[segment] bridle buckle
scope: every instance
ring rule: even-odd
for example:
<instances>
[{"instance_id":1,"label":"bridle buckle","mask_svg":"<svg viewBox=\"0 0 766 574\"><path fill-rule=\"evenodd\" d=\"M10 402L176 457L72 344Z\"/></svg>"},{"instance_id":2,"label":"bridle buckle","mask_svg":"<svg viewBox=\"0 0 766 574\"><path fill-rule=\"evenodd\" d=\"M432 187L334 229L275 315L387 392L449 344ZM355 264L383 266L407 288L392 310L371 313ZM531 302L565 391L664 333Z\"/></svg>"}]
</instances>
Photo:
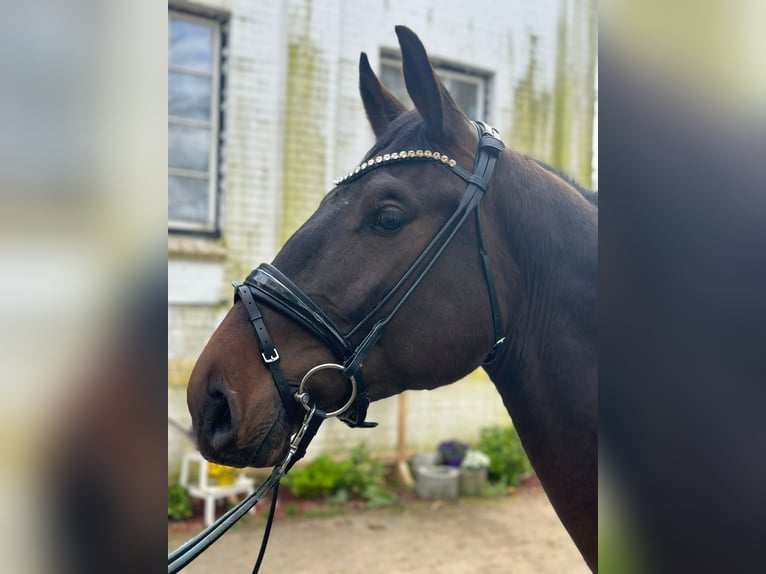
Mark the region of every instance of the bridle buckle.
<instances>
[{"instance_id":1,"label":"bridle buckle","mask_svg":"<svg viewBox=\"0 0 766 574\"><path fill-rule=\"evenodd\" d=\"M273 356L267 357L264 351L261 354L263 361L267 364L273 363L279 360L280 356L277 349L275 347Z\"/></svg>"}]
</instances>

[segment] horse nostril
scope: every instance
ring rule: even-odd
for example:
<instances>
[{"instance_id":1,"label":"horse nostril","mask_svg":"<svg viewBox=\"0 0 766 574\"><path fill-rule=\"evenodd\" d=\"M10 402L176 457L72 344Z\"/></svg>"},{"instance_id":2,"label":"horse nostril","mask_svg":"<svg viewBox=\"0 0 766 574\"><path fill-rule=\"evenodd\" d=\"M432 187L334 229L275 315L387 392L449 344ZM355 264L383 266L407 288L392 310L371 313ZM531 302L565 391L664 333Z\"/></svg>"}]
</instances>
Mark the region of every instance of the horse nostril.
<instances>
[{"instance_id":1,"label":"horse nostril","mask_svg":"<svg viewBox=\"0 0 766 574\"><path fill-rule=\"evenodd\" d=\"M232 441L235 435L235 426L232 415L231 408L229 401L225 394L215 391L207 396L205 408L208 422L207 429L207 436L210 444L213 449L219 449Z\"/></svg>"}]
</instances>

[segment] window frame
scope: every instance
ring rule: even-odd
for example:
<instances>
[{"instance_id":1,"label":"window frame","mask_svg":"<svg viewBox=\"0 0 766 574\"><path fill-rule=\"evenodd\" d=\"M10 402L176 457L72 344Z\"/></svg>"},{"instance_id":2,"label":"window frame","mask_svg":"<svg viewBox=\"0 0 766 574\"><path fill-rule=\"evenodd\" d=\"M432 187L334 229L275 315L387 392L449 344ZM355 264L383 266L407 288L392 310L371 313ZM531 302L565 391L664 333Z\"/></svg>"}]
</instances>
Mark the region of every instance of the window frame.
<instances>
[{"instance_id":1,"label":"window frame","mask_svg":"<svg viewBox=\"0 0 766 574\"><path fill-rule=\"evenodd\" d=\"M450 79L477 85L478 87L477 117L468 119L475 120L480 120L490 122L488 101L489 85L492 75L486 72L447 62L432 58L431 61L436 72L443 81ZM386 66L395 67L402 71L402 62L401 58L387 52L383 51L380 57L379 64L380 67Z\"/></svg>"},{"instance_id":2,"label":"window frame","mask_svg":"<svg viewBox=\"0 0 766 574\"><path fill-rule=\"evenodd\" d=\"M176 72L204 78L211 77L210 122L168 115L168 129L173 125L196 128L206 128L210 130L208 166L207 172L167 166L169 177L173 175L193 179L208 179L208 217L206 222L197 222L186 220L173 220L168 212L168 232L173 233L200 234L220 237L219 214L221 188L219 180L221 149L221 119L222 101L221 84L223 69L222 55L223 51L223 22L215 17L194 14L168 7L168 23L171 19L180 20L204 25L212 29L212 65L210 74L168 63L167 73Z\"/></svg>"}]
</instances>

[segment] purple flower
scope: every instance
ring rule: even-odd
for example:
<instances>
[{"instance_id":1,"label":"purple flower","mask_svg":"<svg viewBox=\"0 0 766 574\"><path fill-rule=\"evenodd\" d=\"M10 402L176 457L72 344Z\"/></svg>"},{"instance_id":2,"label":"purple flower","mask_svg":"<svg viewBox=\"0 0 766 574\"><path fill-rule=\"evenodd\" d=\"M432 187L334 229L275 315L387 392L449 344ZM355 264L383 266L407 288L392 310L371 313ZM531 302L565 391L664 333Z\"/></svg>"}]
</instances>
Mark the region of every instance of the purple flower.
<instances>
[{"instance_id":1,"label":"purple flower","mask_svg":"<svg viewBox=\"0 0 766 574\"><path fill-rule=\"evenodd\" d=\"M467 444L454 440L450 440L439 443L438 452L442 463L450 466L459 467L469 447Z\"/></svg>"}]
</instances>

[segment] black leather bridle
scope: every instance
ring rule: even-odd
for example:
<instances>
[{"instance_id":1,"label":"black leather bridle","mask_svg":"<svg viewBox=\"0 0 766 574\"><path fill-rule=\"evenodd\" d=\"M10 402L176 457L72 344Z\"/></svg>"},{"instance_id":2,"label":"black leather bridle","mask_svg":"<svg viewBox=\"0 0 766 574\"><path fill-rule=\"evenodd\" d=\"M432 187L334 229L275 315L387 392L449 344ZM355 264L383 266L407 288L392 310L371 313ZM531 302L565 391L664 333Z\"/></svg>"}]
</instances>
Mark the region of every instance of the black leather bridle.
<instances>
[{"instance_id":1,"label":"black leather bridle","mask_svg":"<svg viewBox=\"0 0 766 574\"><path fill-rule=\"evenodd\" d=\"M492 362L499 346L504 340L494 281L483 235L478 205L489 185L496 161L504 146L494 129L481 122L475 122L479 135L479 142L473 172L469 173L456 164L452 165L436 160L468 183L467 187L457 208L401 278L366 316L347 333L343 334L330 317L307 295L277 268L265 263L257 267L242 284L235 284L235 301L242 300L246 307L260 346L261 358L270 369L288 416L294 416L297 404L279 368L280 356L268 333L256 301L266 304L296 322L319 339L332 351L338 362L317 366L338 370L352 382L352 392L356 395L337 414L339 419L352 427L371 427L376 425L365 420L370 400L369 392L364 383L362 368L365 359L384 333L386 328L418 286L471 214L475 214L478 244L490 301L494 333L494 343L484 363ZM344 185L383 165L389 165L392 159L374 164L371 168L351 174L339 184ZM381 316L383 309L400 295L390 311ZM419 158L404 157L402 161L417 161ZM309 371L312 375L322 369L316 368ZM303 407L308 409L308 403L303 399ZM423 162L434 158L423 157ZM307 382L305 376L301 387Z\"/></svg>"},{"instance_id":2,"label":"black leather bridle","mask_svg":"<svg viewBox=\"0 0 766 574\"><path fill-rule=\"evenodd\" d=\"M505 341L493 275L483 235L479 206L480 201L488 189L497 159L505 147L495 129L482 122L472 122L478 131L479 141L472 173L467 171L440 154L421 150L391 154L370 159L337 183L342 186L361 177L370 171L395 162L430 161L443 165L468 184L456 209L400 279L367 315L347 333L343 333L317 304L277 268L264 263L251 272L243 284L235 283L234 303L241 300L245 306L261 350L261 358L270 371L289 420L295 423L301 420L301 406L306 412L300 429L292 438L288 454L258 491L169 556L169 572L177 572L211 544L250 508L274 485L275 490L272 501L276 500L279 479L303 456L309 443L325 418L336 416L351 427L375 427L377 423L365 421L371 397L364 381L362 370L365 359L383 335L387 327L471 215L475 215L478 246L488 292L493 324L494 342L484 362L488 365L495 360L500 346ZM293 320L324 343L339 361L318 365L308 371L295 392L291 390L280 368L281 357L269 334L259 307L258 302L265 304ZM351 393L345 405L332 412L325 412L312 402L305 388L306 383L315 373L328 369L338 370L351 383ZM274 503L255 570L260 566L273 515ZM390 305L391 309L383 315L383 309Z\"/></svg>"}]
</instances>

